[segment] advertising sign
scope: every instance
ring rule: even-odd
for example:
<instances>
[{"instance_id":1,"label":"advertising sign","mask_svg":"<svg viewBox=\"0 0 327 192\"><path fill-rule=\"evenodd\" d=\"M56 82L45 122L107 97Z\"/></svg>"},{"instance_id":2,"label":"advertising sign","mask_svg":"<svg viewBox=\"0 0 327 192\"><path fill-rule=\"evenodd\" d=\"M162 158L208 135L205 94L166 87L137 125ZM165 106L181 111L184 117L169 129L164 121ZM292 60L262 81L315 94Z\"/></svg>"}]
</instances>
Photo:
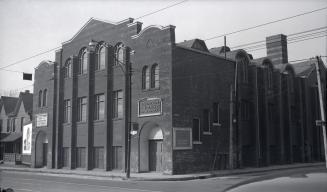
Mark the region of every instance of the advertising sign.
<instances>
[{"instance_id":1,"label":"advertising sign","mask_svg":"<svg viewBox=\"0 0 327 192\"><path fill-rule=\"evenodd\" d=\"M32 124L28 124L23 127L23 134L22 149L22 153L25 154L31 155L31 147L32 143L31 145L32 139Z\"/></svg>"},{"instance_id":2,"label":"advertising sign","mask_svg":"<svg viewBox=\"0 0 327 192\"><path fill-rule=\"evenodd\" d=\"M36 127L40 127L47 126L47 117L48 117L47 113L42 113L44 114L37 114L36 117Z\"/></svg>"}]
</instances>

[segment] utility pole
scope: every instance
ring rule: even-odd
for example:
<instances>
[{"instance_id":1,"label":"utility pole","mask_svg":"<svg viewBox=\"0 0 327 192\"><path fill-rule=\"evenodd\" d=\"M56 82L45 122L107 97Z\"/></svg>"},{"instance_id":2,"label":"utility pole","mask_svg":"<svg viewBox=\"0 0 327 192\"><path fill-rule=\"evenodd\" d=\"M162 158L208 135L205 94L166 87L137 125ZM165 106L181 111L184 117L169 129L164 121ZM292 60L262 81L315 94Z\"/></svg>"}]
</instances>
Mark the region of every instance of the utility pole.
<instances>
[{"instance_id":1,"label":"utility pole","mask_svg":"<svg viewBox=\"0 0 327 192\"><path fill-rule=\"evenodd\" d=\"M323 99L320 75L320 71L319 66L320 59L318 56L316 58L317 60L316 64L315 64L317 76L318 87L319 99L320 103L321 119L321 124L323 132L324 146L325 155L326 169L327 167L327 146L326 125L325 112L324 108Z\"/></svg>"},{"instance_id":2,"label":"utility pole","mask_svg":"<svg viewBox=\"0 0 327 192\"><path fill-rule=\"evenodd\" d=\"M127 103L125 108L127 113L126 118L127 118L126 122L127 122L127 159L126 164L127 162L126 171L126 177L127 179L130 178L130 166L131 146L131 113L132 101L131 97L132 91L132 80L131 82L132 71L130 59L130 50L127 46L126 51L126 58L125 71L126 83L125 87Z\"/></svg>"},{"instance_id":3,"label":"utility pole","mask_svg":"<svg viewBox=\"0 0 327 192\"><path fill-rule=\"evenodd\" d=\"M234 165L233 160L234 162L233 158L233 154L234 156L233 151L233 109L234 105L233 100L233 85L231 85L230 88L230 121L229 138L229 168L232 169L234 168L233 163Z\"/></svg>"}]
</instances>

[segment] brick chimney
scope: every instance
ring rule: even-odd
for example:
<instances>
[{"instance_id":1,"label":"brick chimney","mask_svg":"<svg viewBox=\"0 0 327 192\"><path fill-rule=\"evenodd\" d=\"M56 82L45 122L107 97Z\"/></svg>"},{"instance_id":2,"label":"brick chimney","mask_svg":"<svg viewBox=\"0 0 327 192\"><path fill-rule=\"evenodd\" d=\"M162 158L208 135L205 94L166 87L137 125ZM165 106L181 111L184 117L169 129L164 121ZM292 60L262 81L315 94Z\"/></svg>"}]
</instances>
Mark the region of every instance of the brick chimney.
<instances>
[{"instance_id":1,"label":"brick chimney","mask_svg":"<svg viewBox=\"0 0 327 192\"><path fill-rule=\"evenodd\" d=\"M266 37L266 41L267 57L269 57L272 61L273 64L277 64L288 63L288 59L287 42L287 36L282 34L279 34L277 35Z\"/></svg>"}]
</instances>

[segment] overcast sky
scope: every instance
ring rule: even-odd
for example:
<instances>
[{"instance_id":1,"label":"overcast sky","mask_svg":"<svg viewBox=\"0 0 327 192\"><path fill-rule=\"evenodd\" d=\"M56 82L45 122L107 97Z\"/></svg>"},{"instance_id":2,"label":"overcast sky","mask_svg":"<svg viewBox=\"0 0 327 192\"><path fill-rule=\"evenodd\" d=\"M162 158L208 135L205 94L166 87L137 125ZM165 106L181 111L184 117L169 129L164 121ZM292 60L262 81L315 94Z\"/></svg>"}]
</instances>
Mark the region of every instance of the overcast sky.
<instances>
[{"instance_id":1,"label":"overcast sky","mask_svg":"<svg viewBox=\"0 0 327 192\"><path fill-rule=\"evenodd\" d=\"M76 0L72 1L50 0L27 0L23 1L13 0L0 0L0 68L15 62L59 46L64 42L68 40L92 17L117 22L130 17L135 18L178 2L183 0L149 1L106 1ZM176 25L176 42L197 38L204 39L279 19L322 8L327 6L327 0L290 0L286 1L276 0L251 1L247 0L211 0L203 1L191 0L186 2L138 20L143 23L143 28L149 25ZM321 11L251 30L227 36L227 45L231 47L248 43L264 40L268 36L282 33L286 35L304 31L320 27L327 26L327 9ZM327 55L326 45L327 41L326 37L288 44L289 60L303 59L319 55ZM10 72L0 70L0 91L16 89L33 91L32 81L22 81L22 73ZM9 70L15 70L33 73L36 66L43 60L54 60L54 51L48 53L7 68ZM223 46L222 38L206 41L208 48ZM249 52L256 58L266 56L265 50Z\"/></svg>"}]
</instances>

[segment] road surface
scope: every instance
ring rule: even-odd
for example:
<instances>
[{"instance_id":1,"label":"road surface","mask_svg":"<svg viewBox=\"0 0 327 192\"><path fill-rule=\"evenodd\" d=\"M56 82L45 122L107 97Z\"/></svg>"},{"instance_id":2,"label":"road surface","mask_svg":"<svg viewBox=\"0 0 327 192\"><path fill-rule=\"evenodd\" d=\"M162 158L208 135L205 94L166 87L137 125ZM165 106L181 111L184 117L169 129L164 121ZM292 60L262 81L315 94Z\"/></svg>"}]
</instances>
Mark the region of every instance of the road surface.
<instances>
[{"instance_id":1,"label":"road surface","mask_svg":"<svg viewBox=\"0 0 327 192\"><path fill-rule=\"evenodd\" d=\"M12 188L16 192L71 192L75 191L82 192L159 192L222 192L229 188L242 184L245 184L264 179L268 179L285 176L321 172L322 168L320 167L313 168L302 168L294 170L286 170L238 175L185 181L140 181L112 180L105 178L97 178L86 176L59 175L43 173L22 172L6 171L0 171L0 188ZM327 174L326 170L323 171ZM231 190L236 190L236 188Z\"/></svg>"}]
</instances>

